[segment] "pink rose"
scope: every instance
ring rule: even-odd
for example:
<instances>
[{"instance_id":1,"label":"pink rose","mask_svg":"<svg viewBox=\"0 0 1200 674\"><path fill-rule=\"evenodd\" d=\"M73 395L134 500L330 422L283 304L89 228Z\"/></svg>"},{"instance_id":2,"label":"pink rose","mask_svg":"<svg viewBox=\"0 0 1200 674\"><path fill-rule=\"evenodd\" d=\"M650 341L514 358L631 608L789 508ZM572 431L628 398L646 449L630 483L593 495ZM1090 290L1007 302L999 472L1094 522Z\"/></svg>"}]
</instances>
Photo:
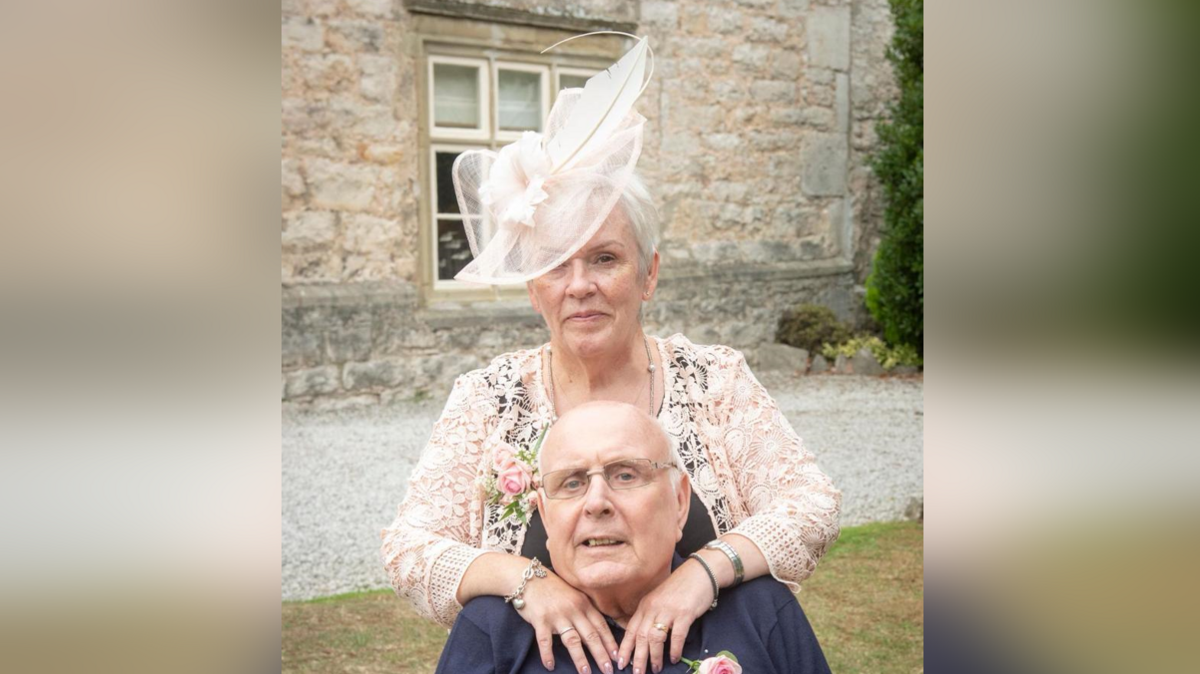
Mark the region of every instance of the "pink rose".
<instances>
[{"instance_id":1,"label":"pink rose","mask_svg":"<svg viewBox=\"0 0 1200 674\"><path fill-rule=\"evenodd\" d=\"M741 674L742 670L741 665L725 656L719 655L704 660L700 663L697 674Z\"/></svg>"},{"instance_id":2,"label":"pink rose","mask_svg":"<svg viewBox=\"0 0 1200 674\"><path fill-rule=\"evenodd\" d=\"M525 464L513 458L509 458L498 468L497 486L500 491L509 496L516 496L527 491L531 483L532 477L531 472Z\"/></svg>"},{"instance_id":3,"label":"pink rose","mask_svg":"<svg viewBox=\"0 0 1200 674\"><path fill-rule=\"evenodd\" d=\"M499 443L494 450L493 455L493 466L496 471L500 472L502 466L515 459L515 452L511 446L506 443Z\"/></svg>"}]
</instances>

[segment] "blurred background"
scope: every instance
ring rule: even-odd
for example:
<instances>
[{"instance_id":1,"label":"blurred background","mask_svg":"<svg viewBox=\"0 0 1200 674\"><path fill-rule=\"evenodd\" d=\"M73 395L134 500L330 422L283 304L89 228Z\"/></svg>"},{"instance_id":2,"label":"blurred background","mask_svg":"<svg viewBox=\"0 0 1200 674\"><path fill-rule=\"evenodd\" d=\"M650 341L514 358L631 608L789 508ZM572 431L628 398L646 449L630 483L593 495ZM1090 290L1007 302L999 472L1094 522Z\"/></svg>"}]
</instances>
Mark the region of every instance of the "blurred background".
<instances>
[{"instance_id":1,"label":"blurred background","mask_svg":"<svg viewBox=\"0 0 1200 674\"><path fill-rule=\"evenodd\" d=\"M310 2L267 4L116 1L6 4L0 23L0 138L0 437L5 544L0 559L4 648L21 669L138 671L273 668L278 644L282 532L281 398L299 406L359 398L383 410L385 394L416 405L415 366L431 400L444 376L480 356L451 342L457 318L496 312L495 327L464 326L469 339L536 340L540 327L516 316L518 300L502 293L471 297L437 285L457 253L453 212L433 211L439 154L504 140L435 136L438 71L446 124L496 124L500 114L515 128L532 123L531 74L550 102L565 76L609 64L621 41L578 42L528 71L484 35L415 39L414 24L495 24L526 53L596 17L661 41L663 71L645 95L655 134L645 156L664 206L667 267L679 270L660 299L684 305L678 324L650 315L653 327L754 350L771 341L762 329L801 301L826 306L854 330L887 332L865 307L886 209L865 157L881 145L868 132L901 88L883 75L893 18L882 3L799 1L588 3L582 18L516 3ZM926 658L932 669L1187 670L1197 601L1197 505L1196 248L1195 3L1052 0L1035 3L941 2L928 6L927 146L932 306L921 354L928 380L923 487L929 512L923 568L929 581ZM734 310L697 279L726 263L769 291ZM410 344L376 341L375 325L409 325ZM276 179L282 182L282 250L274 240ZM439 348L462 362L411 366ZM849 95L850 131L841 128L839 81ZM534 17L522 29L502 20L511 10ZM722 34L721 12L743 17ZM711 90L707 102L690 98L692 86Z\"/></svg>"}]
</instances>

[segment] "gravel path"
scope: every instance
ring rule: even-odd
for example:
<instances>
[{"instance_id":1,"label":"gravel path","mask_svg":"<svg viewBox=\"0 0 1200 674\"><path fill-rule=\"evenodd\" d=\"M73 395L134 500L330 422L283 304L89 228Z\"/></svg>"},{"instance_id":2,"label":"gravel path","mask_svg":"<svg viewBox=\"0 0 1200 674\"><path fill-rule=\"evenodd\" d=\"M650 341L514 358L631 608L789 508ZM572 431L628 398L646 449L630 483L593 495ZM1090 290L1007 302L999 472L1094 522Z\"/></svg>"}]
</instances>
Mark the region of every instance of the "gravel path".
<instances>
[{"instance_id":1,"label":"gravel path","mask_svg":"<svg viewBox=\"0 0 1200 674\"><path fill-rule=\"evenodd\" d=\"M410 472L445 401L424 401L336 411L312 411L285 405L283 413L282 464L283 493L282 556L282 598L299 599L387 586L379 555L379 530L392 521ZM912 498L923 495L923 383L921 379L887 379L852 376L802 376L766 375L762 379L821 466L843 492L842 526L900 518Z\"/></svg>"}]
</instances>

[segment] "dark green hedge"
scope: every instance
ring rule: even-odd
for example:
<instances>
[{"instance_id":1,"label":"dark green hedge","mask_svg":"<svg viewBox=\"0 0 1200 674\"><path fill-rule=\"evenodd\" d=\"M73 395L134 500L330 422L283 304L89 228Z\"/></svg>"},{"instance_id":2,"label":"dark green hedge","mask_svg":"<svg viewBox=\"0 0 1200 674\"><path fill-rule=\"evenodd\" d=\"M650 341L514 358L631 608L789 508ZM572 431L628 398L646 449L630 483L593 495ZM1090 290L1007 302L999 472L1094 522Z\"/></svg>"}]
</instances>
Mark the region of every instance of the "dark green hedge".
<instances>
[{"instance_id":1,"label":"dark green hedge","mask_svg":"<svg viewBox=\"0 0 1200 674\"><path fill-rule=\"evenodd\" d=\"M879 125L880 149L872 164L885 189L886 207L883 235L867 283L866 305L883 330L885 340L894 346L910 345L923 355L923 0L890 0L896 31L889 54L900 89L900 99L891 106L891 122Z\"/></svg>"}]
</instances>

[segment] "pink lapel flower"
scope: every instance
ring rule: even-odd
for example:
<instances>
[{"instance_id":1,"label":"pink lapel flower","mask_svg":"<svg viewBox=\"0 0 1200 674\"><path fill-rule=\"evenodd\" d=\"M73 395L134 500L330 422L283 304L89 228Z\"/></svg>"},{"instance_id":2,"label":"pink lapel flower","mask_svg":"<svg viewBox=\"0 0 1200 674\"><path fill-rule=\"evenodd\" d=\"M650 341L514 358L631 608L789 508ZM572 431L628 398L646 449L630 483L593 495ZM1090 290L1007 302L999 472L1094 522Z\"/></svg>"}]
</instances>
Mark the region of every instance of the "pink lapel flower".
<instances>
[{"instance_id":1,"label":"pink lapel flower","mask_svg":"<svg viewBox=\"0 0 1200 674\"><path fill-rule=\"evenodd\" d=\"M502 493L510 497L514 497L522 494L530 488L532 481L532 475L528 466L518 459L510 457L497 468L497 487Z\"/></svg>"},{"instance_id":2,"label":"pink lapel flower","mask_svg":"<svg viewBox=\"0 0 1200 674\"><path fill-rule=\"evenodd\" d=\"M703 660L700 664L696 674L742 674L742 668L737 662L723 655L719 655Z\"/></svg>"}]
</instances>

